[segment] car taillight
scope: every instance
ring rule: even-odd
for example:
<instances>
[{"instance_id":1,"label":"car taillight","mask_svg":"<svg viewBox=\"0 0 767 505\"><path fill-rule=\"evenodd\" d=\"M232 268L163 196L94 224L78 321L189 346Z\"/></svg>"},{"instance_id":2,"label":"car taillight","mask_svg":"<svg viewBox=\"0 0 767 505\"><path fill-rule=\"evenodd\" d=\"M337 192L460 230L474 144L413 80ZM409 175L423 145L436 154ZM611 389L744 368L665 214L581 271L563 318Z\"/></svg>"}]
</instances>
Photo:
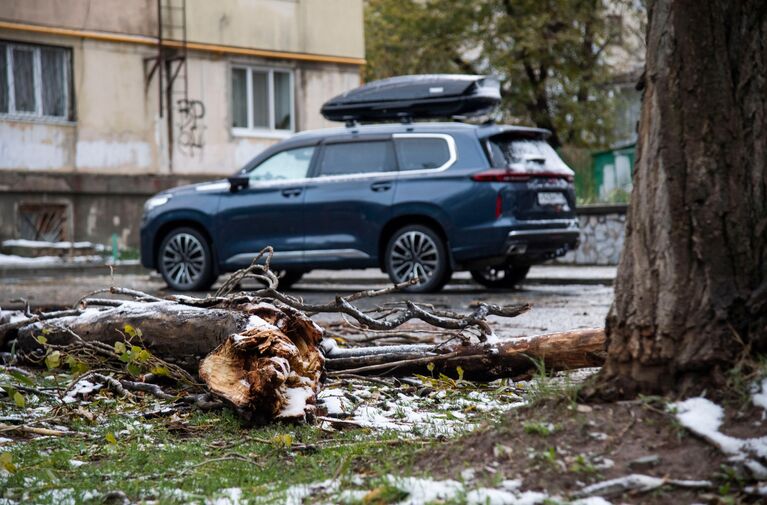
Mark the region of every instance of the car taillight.
<instances>
[{"instance_id":1,"label":"car taillight","mask_svg":"<svg viewBox=\"0 0 767 505\"><path fill-rule=\"evenodd\" d=\"M574 181L573 175L550 172L518 172L502 169L491 169L484 171L472 174L471 179L478 182L523 182L528 181L532 178L546 178L563 179L570 183Z\"/></svg>"},{"instance_id":2,"label":"car taillight","mask_svg":"<svg viewBox=\"0 0 767 505\"><path fill-rule=\"evenodd\" d=\"M530 179L530 174L514 172L502 169L492 169L476 173L471 176L472 180L479 182L509 182L526 181Z\"/></svg>"},{"instance_id":3,"label":"car taillight","mask_svg":"<svg viewBox=\"0 0 767 505\"><path fill-rule=\"evenodd\" d=\"M503 206L502 194L499 192L497 195L496 202L495 215L496 219L500 218L502 214Z\"/></svg>"}]
</instances>

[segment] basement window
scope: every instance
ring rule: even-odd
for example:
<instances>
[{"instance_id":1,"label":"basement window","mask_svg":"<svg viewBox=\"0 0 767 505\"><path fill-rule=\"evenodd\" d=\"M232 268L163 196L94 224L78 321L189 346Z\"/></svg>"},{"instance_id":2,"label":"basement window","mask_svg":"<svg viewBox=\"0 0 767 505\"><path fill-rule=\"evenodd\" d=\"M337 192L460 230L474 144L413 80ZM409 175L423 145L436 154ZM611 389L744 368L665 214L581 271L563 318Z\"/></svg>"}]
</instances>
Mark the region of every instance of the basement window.
<instances>
[{"instance_id":1,"label":"basement window","mask_svg":"<svg viewBox=\"0 0 767 505\"><path fill-rule=\"evenodd\" d=\"M20 118L42 118L58 120L71 120L72 89L71 82L71 50L65 48L4 42L0 41L0 114Z\"/></svg>"},{"instance_id":2,"label":"basement window","mask_svg":"<svg viewBox=\"0 0 767 505\"><path fill-rule=\"evenodd\" d=\"M62 241L67 239L66 230L67 224L68 206L64 204L21 203L18 208L17 233L19 238L38 241L46 241L55 242Z\"/></svg>"},{"instance_id":3,"label":"basement window","mask_svg":"<svg viewBox=\"0 0 767 505\"><path fill-rule=\"evenodd\" d=\"M231 73L232 89L232 125L234 134L256 135L260 133L283 134L295 131L293 88L293 73L287 70L254 68L252 67L234 66Z\"/></svg>"}]
</instances>

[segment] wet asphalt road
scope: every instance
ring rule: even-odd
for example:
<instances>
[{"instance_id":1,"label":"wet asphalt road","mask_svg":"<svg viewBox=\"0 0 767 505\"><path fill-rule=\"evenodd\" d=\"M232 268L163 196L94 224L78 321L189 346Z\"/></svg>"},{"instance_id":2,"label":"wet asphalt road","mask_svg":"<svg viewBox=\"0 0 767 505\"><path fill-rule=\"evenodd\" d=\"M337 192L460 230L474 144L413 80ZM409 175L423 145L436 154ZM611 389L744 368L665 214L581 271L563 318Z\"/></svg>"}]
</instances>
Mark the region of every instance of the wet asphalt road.
<instances>
[{"instance_id":1,"label":"wet asphalt road","mask_svg":"<svg viewBox=\"0 0 767 505\"><path fill-rule=\"evenodd\" d=\"M468 311L472 302L483 301L500 305L527 303L533 304L533 310L516 318L500 320L490 318L496 333L500 338L567 330L571 329L602 326L613 296L612 288L608 286L576 283L560 284L525 284L518 290L488 290L471 282L466 275L459 274L454 283L448 284L441 293L416 295L398 293L361 301L358 305L366 307L407 299L455 311ZM15 299L26 298L33 307L49 308L69 306L91 291L113 285L140 290L160 296L171 294L158 276L144 274L114 276L113 282L109 275L38 277L18 279L5 278L0 281L0 307L6 309L20 306L19 302L10 302ZM302 297L306 302L319 303L332 301L335 294L347 295L360 290L386 286L376 279L361 279L352 273L345 276L343 272L337 272L329 279L313 276L298 283L290 293ZM323 321L338 320L337 315L319 315L314 318ZM204 296L208 293L195 293L196 296Z\"/></svg>"}]
</instances>

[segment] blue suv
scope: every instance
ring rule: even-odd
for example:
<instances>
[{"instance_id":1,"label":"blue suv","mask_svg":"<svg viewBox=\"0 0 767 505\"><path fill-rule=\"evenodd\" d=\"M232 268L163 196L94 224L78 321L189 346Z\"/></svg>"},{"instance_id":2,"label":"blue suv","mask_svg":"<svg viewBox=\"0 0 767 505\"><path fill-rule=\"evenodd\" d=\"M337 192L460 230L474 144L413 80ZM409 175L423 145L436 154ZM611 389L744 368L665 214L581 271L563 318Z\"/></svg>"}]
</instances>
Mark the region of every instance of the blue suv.
<instances>
[{"instance_id":1,"label":"blue suv","mask_svg":"<svg viewBox=\"0 0 767 505\"><path fill-rule=\"evenodd\" d=\"M547 142L548 130L486 124L419 122L359 126L303 132L264 151L229 179L177 188L155 195L146 204L141 230L142 265L159 271L172 290L207 290L220 274L247 266L264 246L274 247L273 266L282 273L281 287L289 286L311 269L381 268L396 284L418 276L420 283L407 288L414 292L438 291L456 270L470 270L474 279L487 287L512 287L524 279L531 265L563 254L578 245L579 230L575 214L573 173Z\"/></svg>"}]
</instances>

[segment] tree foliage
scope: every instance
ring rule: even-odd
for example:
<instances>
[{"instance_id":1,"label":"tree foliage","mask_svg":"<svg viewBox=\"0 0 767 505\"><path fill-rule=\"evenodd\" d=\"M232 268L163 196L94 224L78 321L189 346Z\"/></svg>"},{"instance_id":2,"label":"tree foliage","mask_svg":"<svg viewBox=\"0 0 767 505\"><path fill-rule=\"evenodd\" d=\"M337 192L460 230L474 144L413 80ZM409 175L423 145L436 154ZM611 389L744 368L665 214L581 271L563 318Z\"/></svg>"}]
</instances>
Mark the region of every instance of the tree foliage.
<instances>
[{"instance_id":1,"label":"tree foliage","mask_svg":"<svg viewBox=\"0 0 767 505\"><path fill-rule=\"evenodd\" d=\"M620 33L601 0L476 0L469 2L454 0L368 0L366 9L367 79L377 79L396 75L422 73L457 73L494 74L501 78L503 92L502 119L508 122L531 124L552 130L552 143L591 146L609 143L611 96L610 87L605 85L611 73L605 57L610 45L618 40ZM612 10L640 9L635 2L615 0Z\"/></svg>"}]
</instances>

